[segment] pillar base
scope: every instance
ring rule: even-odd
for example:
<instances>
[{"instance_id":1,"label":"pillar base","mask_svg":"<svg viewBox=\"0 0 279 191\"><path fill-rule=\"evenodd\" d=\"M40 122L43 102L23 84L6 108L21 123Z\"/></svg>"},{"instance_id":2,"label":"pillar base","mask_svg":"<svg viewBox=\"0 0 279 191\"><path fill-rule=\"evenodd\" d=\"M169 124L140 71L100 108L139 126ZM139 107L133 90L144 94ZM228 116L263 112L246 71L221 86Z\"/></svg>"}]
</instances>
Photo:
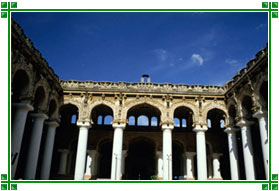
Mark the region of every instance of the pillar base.
<instances>
[{"instance_id":1,"label":"pillar base","mask_svg":"<svg viewBox=\"0 0 279 191\"><path fill-rule=\"evenodd\" d=\"M90 180L91 179L91 175L84 175L84 180Z\"/></svg>"},{"instance_id":2,"label":"pillar base","mask_svg":"<svg viewBox=\"0 0 279 191\"><path fill-rule=\"evenodd\" d=\"M208 180L223 180L223 178L208 178Z\"/></svg>"},{"instance_id":3,"label":"pillar base","mask_svg":"<svg viewBox=\"0 0 279 191\"><path fill-rule=\"evenodd\" d=\"M195 180L195 178L184 178L184 180Z\"/></svg>"}]
</instances>

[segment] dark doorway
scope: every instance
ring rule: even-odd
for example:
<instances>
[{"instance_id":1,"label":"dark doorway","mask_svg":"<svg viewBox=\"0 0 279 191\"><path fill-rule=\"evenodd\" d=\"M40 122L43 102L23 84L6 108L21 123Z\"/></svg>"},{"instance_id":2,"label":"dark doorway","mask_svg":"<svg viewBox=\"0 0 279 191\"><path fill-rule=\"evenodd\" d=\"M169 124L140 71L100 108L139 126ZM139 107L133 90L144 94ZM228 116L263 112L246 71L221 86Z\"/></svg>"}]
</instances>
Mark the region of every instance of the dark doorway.
<instances>
[{"instance_id":1,"label":"dark doorway","mask_svg":"<svg viewBox=\"0 0 279 191\"><path fill-rule=\"evenodd\" d=\"M126 168L125 178L129 180L150 180L151 176L155 175L155 150L154 146L150 141L141 139L133 142L129 145L128 154L126 161Z\"/></svg>"},{"instance_id":2,"label":"dark doorway","mask_svg":"<svg viewBox=\"0 0 279 191\"><path fill-rule=\"evenodd\" d=\"M183 173L184 173L183 168L183 155L182 157L183 151L183 146L182 146L178 143L177 142L173 142L172 147L172 158L173 164L172 162L173 174L173 179L175 180L179 179L183 179L184 178Z\"/></svg>"},{"instance_id":3,"label":"dark doorway","mask_svg":"<svg viewBox=\"0 0 279 191\"><path fill-rule=\"evenodd\" d=\"M98 171L98 178L110 178L111 174L111 168L112 150L112 142L111 140L107 140L100 144L99 149L100 156L99 160Z\"/></svg>"}]
</instances>

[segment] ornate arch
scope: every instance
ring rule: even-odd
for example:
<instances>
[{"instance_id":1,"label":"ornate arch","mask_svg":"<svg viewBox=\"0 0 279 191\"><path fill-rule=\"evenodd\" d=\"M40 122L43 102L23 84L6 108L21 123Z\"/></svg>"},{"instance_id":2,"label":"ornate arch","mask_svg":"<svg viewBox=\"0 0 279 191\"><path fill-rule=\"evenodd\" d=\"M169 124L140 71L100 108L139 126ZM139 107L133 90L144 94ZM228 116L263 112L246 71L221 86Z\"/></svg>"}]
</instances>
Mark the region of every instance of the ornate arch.
<instances>
[{"instance_id":1,"label":"ornate arch","mask_svg":"<svg viewBox=\"0 0 279 191\"><path fill-rule=\"evenodd\" d=\"M56 91L52 91L52 93L50 95L49 100L47 105L48 105L47 111L48 109L48 112L50 108L50 104L52 100L54 100L56 104L56 108L52 115L53 116L49 116L50 120L52 119L56 120L57 119L58 121L59 115L59 109L60 105L58 99L59 96L57 92ZM48 115L50 115L49 113Z\"/></svg>"},{"instance_id":2,"label":"ornate arch","mask_svg":"<svg viewBox=\"0 0 279 191\"><path fill-rule=\"evenodd\" d=\"M218 109L224 112L226 116L227 119L228 115L228 111L225 105L225 104L220 103L213 101L215 102L211 102L207 104L207 105L203 107L202 114L202 122L203 124L207 124L207 115L210 110L214 109ZM225 121L227 120L226 118Z\"/></svg>"},{"instance_id":3,"label":"ornate arch","mask_svg":"<svg viewBox=\"0 0 279 191\"><path fill-rule=\"evenodd\" d=\"M88 110L88 112L89 116L87 117L91 118L91 114L94 108L100 105L104 105L112 109L113 113L113 119L116 119L117 117L117 106L113 103L109 101L105 100L98 100L96 101L95 101L89 105Z\"/></svg>"},{"instance_id":4,"label":"ornate arch","mask_svg":"<svg viewBox=\"0 0 279 191\"><path fill-rule=\"evenodd\" d=\"M166 115L165 107L160 103L157 101L149 99L141 99L139 100L132 100L125 105L122 112L122 119L125 120L127 119L127 115L129 110L134 107L138 105L145 104L151 105L153 107L159 110L161 114L161 118L164 118ZM157 119L160 120L162 119Z\"/></svg>"},{"instance_id":5,"label":"ornate arch","mask_svg":"<svg viewBox=\"0 0 279 191\"><path fill-rule=\"evenodd\" d=\"M258 101L261 107L262 109L265 104L262 96L260 90L263 84L263 83L267 82L268 84L268 77L266 73L265 75L261 76L257 83L256 82L255 89L255 94L257 95Z\"/></svg>"},{"instance_id":6,"label":"ornate arch","mask_svg":"<svg viewBox=\"0 0 279 191\"><path fill-rule=\"evenodd\" d=\"M82 107L81 103L76 100L70 99L64 99L64 103L60 105L60 108L65 105L70 104L75 106L78 108L79 118L80 116L80 112Z\"/></svg>"},{"instance_id":7,"label":"ornate arch","mask_svg":"<svg viewBox=\"0 0 279 191\"><path fill-rule=\"evenodd\" d=\"M46 111L48 107L47 103L48 105L49 95L50 89L49 85L46 80L42 78L43 79L41 79L34 85L33 94L33 104L35 100L36 90L37 92L38 88L42 87L44 91L45 95L45 97L41 107L42 110L45 111Z\"/></svg>"},{"instance_id":8,"label":"ornate arch","mask_svg":"<svg viewBox=\"0 0 279 191\"><path fill-rule=\"evenodd\" d=\"M177 108L182 107L186 107L190 109L193 113L193 122L197 121L199 112L198 111L198 107L194 104L189 102L181 101L180 102L174 103L171 107L169 111L170 111L170 117L174 118L172 117L174 117L174 113Z\"/></svg>"}]
</instances>

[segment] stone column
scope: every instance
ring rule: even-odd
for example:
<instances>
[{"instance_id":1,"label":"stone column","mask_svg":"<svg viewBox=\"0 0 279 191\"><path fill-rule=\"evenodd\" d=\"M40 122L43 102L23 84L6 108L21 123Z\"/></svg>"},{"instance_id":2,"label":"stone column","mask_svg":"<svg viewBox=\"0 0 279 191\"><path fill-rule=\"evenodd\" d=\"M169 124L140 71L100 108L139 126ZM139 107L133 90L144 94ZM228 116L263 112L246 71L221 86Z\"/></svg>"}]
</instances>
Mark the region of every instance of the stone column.
<instances>
[{"instance_id":1,"label":"stone column","mask_svg":"<svg viewBox=\"0 0 279 191\"><path fill-rule=\"evenodd\" d=\"M123 137L123 130L125 129L126 125L125 123L113 123L112 125L114 129L113 147L112 156L111 175L111 179L114 180L120 180L121 178L121 171L122 155Z\"/></svg>"},{"instance_id":2,"label":"stone column","mask_svg":"<svg viewBox=\"0 0 279 191\"><path fill-rule=\"evenodd\" d=\"M196 179L194 177L194 157L196 153L194 152L186 152L184 155L186 159L186 166L185 164L186 170L186 175L184 176L186 180L192 180Z\"/></svg>"},{"instance_id":3,"label":"stone column","mask_svg":"<svg viewBox=\"0 0 279 191\"><path fill-rule=\"evenodd\" d=\"M219 159L221 155L222 157L222 154L220 153L214 153L212 154L213 164L213 179L216 180L222 180L220 166L220 164Z\"/></svg>"},{"instance_id":4,"label":"stone column","mask_svg":"<svg viewBox=\"0 0 279 191\"><path fill-rule=\"evenodd\" d=\"M47 130L46 141L45 141L43 157L41 170L40 179L44 180L48 180L49 178L51 168L52 156L53 152L53 148L55 136L56 129L59 125L60 124L55 121L49 121L44 124L47 126Z\"/></svg>"},{"instance_id":5,"label":"stone column","mask_svg":"<svg viewBox=\"0 0 279 191\"><path fill-rule=\"evenodd\" d=\"M269 167L268 162L269 164L269 148L268 131L268 121L267 112L264 112L260 110L253 114L253 117L258 118L261 141L263 156L264 165L266 178L268 181L268 175Z\"/></svg>"},{"instance_id":6,"label":"stone column","mask_svg":"<svg viewBox=\"0 0 279 191\"><path fill-rule=\"evenodd\" d=\"M67 167L68 160L68 156L70 152L68 149L60 149L57 151L61 153L60 158L60 162L59 167L58 174L62 175L66 175L67 173L66 169Z\"/></svg>"},{"instance_id":7,"label":"stone column","mask_svg":"<svg viewBox=\"0 0 279 191\"><path fill-rule=\"evenodd\" d=\"M227 127L225 130L228 136L228 145L229 149L230 165L231 179L234 180L239 180L239 176L238 157L238 153L236 137L236 129L232 127Z\"/></svg>"},{"instance_id":8,"label":"stone column","mask_svg":"<svg viewBox=\"0 0 279 191\"><path fill-rule=\"evenodd\" d=\"M27 160L24 175L24 179L27 180L34 180L35 178L39 153L41 141L42 134L44 123L44 121L49 117L45 114L41 113L34 113L30 116L33 117L33 128L31 134L30 140L28 153L27 156Z\"/></svg>"},{"instance_id":9,"label":"stone column","mask_svg":"<svg viewBox=\"0 0 279 191\"><path fill-rule=\"evenodd\" d=\"M92 125L88 122L77 122L77 126L79 126L79 135L77 151L76 159L75 170L74 180L82 180L84 177L85 169L86 155L87 147L88 135L88 131L91 126Z\"/></svg>"},{"instance_id":10,"label":"stone column","mask_svg":"<svg viewBox=\"0 0 279 191\"><path fill-rule=\"evenodd\" d=\"M173 125L168 124L164 124L162 125L163 135L163 179L166 180L172 180L172 131L174 127Z\"/></svg>"},{"instance_id":11,"label":"stone column","mask_svg":"<svg viewBox=\"0 0 279 191\"><path fill-rule=\"evenodd\" d=\"M125 174L125 160L127 156L127 150L123 150L122 153L122 157L121 172L121 179L123 179L123 175Z\"/></svg>"},{"instance_id":12,"label":"stone column","mask_svg":"<svg viewBox=\"0 0 279 191\"><path fill-rule=\"evenodd\" d=\"M158 180L162 180L163 178L163 158L162 151L158 151L156 152L157 164L157 174Z\"/></svg>"},{"instance_id":13,"label":"stone column","mask_svg":"<svg viewBox=\"0 0 279 191\"><path fill-rule=\"evenodd\" d=\"M14 103L12 105L15 110L15 111L14 115L12 119L11 138L11 153L12 157L11 160L12 166L11 170L12 178L13 180L16 172L19 157L21 146L22 141L28 112L33 110L33 108L31 105L22 103Z\"/></svg>"},{"instance_id":14,"label":"stone column","mask_svg":"<svg viewBox=\"0 0 279 191\"><path fill-rule=\"evenodd\" d=\"M87 153L88 153L87 158L86 166L86 170L85 174L84 179L88 180L91 179L95 179L96 177L96 173L95 175L97 164L96 166L97 160L96 161L97 157L97 153L98 154L96 150L88 150Z\"/></svg>"},{"instance_id":15,"label":"stone column","mask_svg":"<svg viewBox=\"0 0 279 191\"><path fill-rule=\"evenodd\" d=\"M195 133L196 131L196 143L197 149L196 147L197 155L197 164L198 176L198 180L207 180L207 168L206 151L205 133L205 132L208 129L206 125L205 124L202 128L200 125L196 125L196 126L193 130Z\"/></svg>"},{"instance_id":16,"label":"stone column","mask_svg":"<svg viewBox=\"0 0 279 191\"><path fill-rule=\"evenodd\" d=\"M208 170L208 179L212 179L213 177L213 171L212 166L213 162L211 156L207 156L207 160Z\"/></svg>"},{"instance_id":17,"label":"stone column","mask_svg":"<svg viewBox=\"0 0 279 191\"><path fill-rule=\"evenodd\" d=\"M255 180L254 162L253 157L253 150L252 145L251 132L250 128L251 122L244 120L243 119L236 124L236 125L240 127L241 129L242 143L243 147L244 161L246 175L246 179L249 180Z\"/></svg>"}]
</instances>

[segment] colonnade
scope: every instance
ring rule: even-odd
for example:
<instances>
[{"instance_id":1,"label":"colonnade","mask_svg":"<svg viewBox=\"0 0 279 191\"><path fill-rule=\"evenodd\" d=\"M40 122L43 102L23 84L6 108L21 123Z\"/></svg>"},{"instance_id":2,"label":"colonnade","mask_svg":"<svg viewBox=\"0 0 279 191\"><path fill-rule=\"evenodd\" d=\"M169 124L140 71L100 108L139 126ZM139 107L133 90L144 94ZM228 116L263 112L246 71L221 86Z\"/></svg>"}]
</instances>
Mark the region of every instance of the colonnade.
<instances>
[{"instance_id":1,"label":"colonnade","mask_svg":"<svg viewBox=\"0 0 279 191\"><path fill-rule=\"evenodd\" d=\"M30 180L35 179L39 154L42 132L44 125L47 127L47 133L43 156L40 178L45 179L49 178L56 127L60 125L55 121L46 121L49 117L43 113L32 113L33 125L30 139L29 150L27 156L27 161L26 168L24 172L23 178ZM196 134L197 177L198 180L206 180L211 177L214 179L221 179L219 159L221 155L215 153L211 156L213 160L208 163L206 153L206 149L205 132L208 130L207 125L196 124L193 130ZM91 126L90 122L82 122L78 121L79 133L74 179L81 180L88 176L96 176L96 151L87 151L88 131ZM25 124L28 112L33 110L33 106L29 104L21 104L12 104L15 108L15 112L13 120L12 139L12 178L14 178L18 162ZM172 180L172 136L173 124L166 124L162 123L162 129L163 133L162 150L157 152L157 166L158 176L166 180ZM112 126L114 128L111 176L111 180L120 180L124 172L125 158L127 151L122 149L123 141L123 132L127 123L113 123ZM244 160L245 172L247 180L255 180L255 175L252 143L251 136L251 124L253 123L242 118L236 125L240 127ZM228 141L230 164L231 180L239 180L239 161L237 148L236 133L237 129L231 125L225 128L228 137ZM266 177L268 178L268 140L267 117L266 112L258 111L253 116L258 118ZM185 179L194 179L193 164L193 159L194 153L187 152L185 155ZM62 151L59 173L64 175L67 170L65 164L69 153Z\"/></svg>"},{"instance_id":2,"label":"colonnade","mask_svg":"<svg viewBox=\"0 0 279 191\"><path fill-rule=\"evenodd\" d=\"M253 147L252 142L251 129L254 122L246 120L245 118L241 118L236 124L236 126L240 127L242 141L242 145L244 160L245 174L247 180L256 180L255 169ZM228 136L228 140L229 152L230 161L231 179L234 180L239 180L239 172L238 161L239 161L237 148L236 133L237 129L232 125L229 125L225 130ZM258 118L261 141L262 151L264 162L264 166L266 179L268 179L268 155L269 157L268 148L268 138L267 117L266 112L259 110L253 114L253 117Z\"/></svg>"},{"instance_id":3,"label":"colonnade","mask_svg":"<svg viewBox=\"0 0 279 191\"><path fill-rule=\"evenodd\" d=\"M49 179L52 155L56 128L60 125L55 121L46 121L49 117L43 113L38 112L36 113L31 113L30 116L33 120L29 146L27 156L27 161L25 166L25 170L22 178L24 179L31 180L35 179L38 161L42 135L43 127L46 126L47 130L47 135L44 147L44 151L43 156L40 177L40 179ZM12 139L12 179L14 179L19 160L21 146L23 138L27 116L28 112L33 111L33 106L29 104L25 103L12 103L15 110L12 123L12 131L11 135Z\"/></svg>"},{"instance_id":4,"label":"colonnade","mask_svg":"<svg viewBox=\"0 0 279 191\"><path fill-rule=\"evenodd\" d=\"M88 123L86 127L82 124L78 123L80 130L76 160L75 180L80 180L96 176L97 168L97 158L98 152L95 150L88 151L85 149L87 145L88 128L91 128ZM172 124L162 124L163 138L163 146L162 151L156 151L157 167L157 174L158 178L165 180L172 180L172 131L174 127ZM125 128L126 124L124 123L113 123L112 126L114 128L113 145L112 159L111 172L111 180L119 180L121 179L125 169L125 158L127 155L127 150L122 150L123 140L123 132ZM196 125L196 128L194 128L197 137L197 158L198 180L207 180L207 163L205 139L205 132L207 129L206 125ZM194 157L196 154L195 152L186 152L184 155L184 164L185 179L191 180L195 179L194 174ZM222 155L215 153L217 154L212 155L213 159L213 178L221 179L219 157ZM61 160L64 160L62 154L61 156ZM86 161L86 153L88 155Z\"/></svg>"}]
</instances>

